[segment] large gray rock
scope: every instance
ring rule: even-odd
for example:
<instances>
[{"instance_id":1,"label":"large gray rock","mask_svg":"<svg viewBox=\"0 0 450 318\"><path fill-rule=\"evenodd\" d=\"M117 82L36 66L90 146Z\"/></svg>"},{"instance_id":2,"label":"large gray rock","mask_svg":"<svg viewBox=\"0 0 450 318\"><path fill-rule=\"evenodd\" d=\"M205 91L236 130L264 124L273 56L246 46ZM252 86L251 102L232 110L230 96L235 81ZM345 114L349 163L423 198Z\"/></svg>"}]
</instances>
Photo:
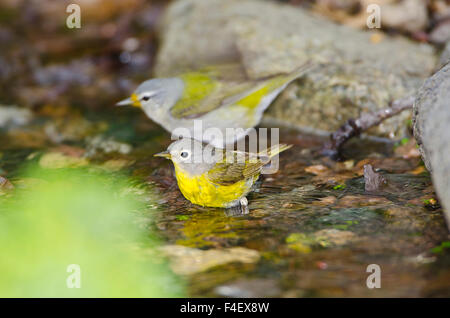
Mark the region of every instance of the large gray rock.
<instances>
[{"instance_id":1,"label":"large gray rock","mask_svg":"<svg viewBox=\"0 0 450 318\"><path fill-rule=\"evenodd\" d=\"M415 93L427 75L431 73L437 61L431 46L414 43L408 40L384 36L371 31L366 32L335 24L323 18L314 16L299 8L268 1L240 0L180 0L173 3L167 11L161 30L162 45L157 58L156 76L166 76L176 74L185 69L193 68L210 63L228 61L240 61L249 78L257 78L290 71L308 60L326 63L289 87L266 112L264 120L318 132L335 130L348 118L359 116L362 111L373 111L387 106L391 100ZM390 119L369 132L378 135L388 137L399 137L404 133L409 112L405 112L400 115Z\"/></svg>"},{"instance_id":2,"label":"large gray rock","mask_svg":"<svg viewBox=\"0 0 450 318\"><path fill-rule=\"evenodd\" d=\"M445 46L441 53L439 61L440 68L449 62L450 62L450 40Z\"/></svg>"},{"instance_id":3,"label":"large gray rock","mask_svg":"<svg viewBox=\"0 0 450 318\"><path fill-rule=\"evenodd\" d=\"M413 116L414 134L424 161L428 170L432 172L432 176L434 185L441 202L446 210L447 223L450 225L450 127L450 63L448 63L436 73L426 81L420 89L415 102L413 112Z\"/></svg>"}]
</instances>

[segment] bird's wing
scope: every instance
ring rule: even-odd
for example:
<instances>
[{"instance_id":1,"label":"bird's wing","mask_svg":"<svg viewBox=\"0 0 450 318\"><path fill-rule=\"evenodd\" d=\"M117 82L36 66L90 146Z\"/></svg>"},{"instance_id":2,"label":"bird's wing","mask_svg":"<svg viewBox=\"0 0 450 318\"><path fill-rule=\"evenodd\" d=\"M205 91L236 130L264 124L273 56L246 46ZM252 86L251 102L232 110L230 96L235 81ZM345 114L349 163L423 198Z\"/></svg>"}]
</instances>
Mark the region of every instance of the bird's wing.
<instances>
[{"instance_id":1,"label":"bird's wing","mask_svg":"<svg viewBox=\"0 0 450 318\"><path fill-rule=\"evenodd\" d=\"M194 72L187 73L180 75L185 85L183 94L179 101L170 110L172 116L179 119L196 118L217 108L223 105L229 97L239 95L251 89L255 85L254 81L245 80L237 71L235 76L231 76L232 71L228 68L211 69L213 68Z\"/></svg>"},{"instance_id":2,"label":"bird's wing","mask_svg":"<svg viewBox=\"0 0 450 318\"><path fill-rule=\"evenodd\" d=\"M196 72L187 73L180 75L185 84L183 95L177 103L170 110L172 117L180 119L197 118L204 114L220 107L237 103L242 106L251 109L255 109L260 105L263 98L273 92L301 76L311 68L311 63L307 63L289 74L284 74L261 80L250 80L246 77L245 72L239 64L229 64L209 67Z\"/></svg>"},{"instance_id":3,"label":"bird's wing","mask_svg":"<svg viewBox=\"0 0 450 318\"><path fill-rule=\"evenodd\" d=\"M221 161L217 162L213 168L208 172L207 176L210 181L216 184L223 185L230 185L243 180L256 176L260 173L262 166L267 163L267 157L256 155L252 156L244 152L231 151L225 153Z\"/></svg>"},{"instance_id":4,"label":"bird's wing","mask_svg":"<svg viewBox=\"0 0 450 318\"><path fill-rule=\"evenodd\" d=\"M251 178L259 175L262 167L270 162L271 158L286 150L290 149L293 145L282 144L278 144L258 153L251 153L240 151L227 151L223 150L222 157L215 165L213 168L208 171L207 176L210 181L216 184L223 185L230 185L242 180Z\"/></svg>"}]
</instances>

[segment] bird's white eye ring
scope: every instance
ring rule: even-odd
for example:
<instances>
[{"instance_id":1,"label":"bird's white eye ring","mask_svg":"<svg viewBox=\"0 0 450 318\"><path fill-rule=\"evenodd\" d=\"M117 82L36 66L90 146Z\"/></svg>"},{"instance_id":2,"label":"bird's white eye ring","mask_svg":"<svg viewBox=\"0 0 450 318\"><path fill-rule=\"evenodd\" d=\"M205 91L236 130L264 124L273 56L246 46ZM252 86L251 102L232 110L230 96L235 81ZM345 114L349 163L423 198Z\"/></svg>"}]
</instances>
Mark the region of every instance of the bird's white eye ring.
<instances>
[{"instance_id":1,"label":"bird's white eye ring","mask_svg":"<svg viewBox=\"0 0 450 318\"><path fill-rule=\"evenodd\" d=\"M139 100L143 101L147 101L152 97L156 95L156 93L154 92L145 92L139 95Z\"/></svg>"},{"instance_id":2,"label":"bird's white eye ring","mask_svg":"<svg viewBox=\"0 0 450 318\"><path fill-rule=\"evenodd\" d=\"M180 153L180 157L184 159L185 160L187 160L190 156L190 152L185 150Z\"/></svg>"}]
</instances>

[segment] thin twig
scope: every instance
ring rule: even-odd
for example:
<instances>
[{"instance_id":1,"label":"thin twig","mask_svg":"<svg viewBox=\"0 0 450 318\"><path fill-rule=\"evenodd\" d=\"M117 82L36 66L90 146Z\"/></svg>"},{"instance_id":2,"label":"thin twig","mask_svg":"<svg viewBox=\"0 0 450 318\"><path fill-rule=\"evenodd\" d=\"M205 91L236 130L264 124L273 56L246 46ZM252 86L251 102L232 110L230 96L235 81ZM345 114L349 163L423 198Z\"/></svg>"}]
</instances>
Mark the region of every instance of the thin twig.
<instances>
[{"instance_id":1,"label":"thin twig","mask_svg":"<svg viewBox=\"0 0 450 318\"><path fill-rule=\"evenodd\" d=\"M350 119L335 132L330 135L330 141L327 142L322 150L322 154L330 157L336 160L340 158L340 152L342 147L347 141L353 137L358 136L363 132L374 126L378 125L383 121L400 113L405 110L412 109L415 97L410 96L405 98L399 99L391 103L390 107L373 113L364 113L357 119Z\"/></svg>"}]
</instances>

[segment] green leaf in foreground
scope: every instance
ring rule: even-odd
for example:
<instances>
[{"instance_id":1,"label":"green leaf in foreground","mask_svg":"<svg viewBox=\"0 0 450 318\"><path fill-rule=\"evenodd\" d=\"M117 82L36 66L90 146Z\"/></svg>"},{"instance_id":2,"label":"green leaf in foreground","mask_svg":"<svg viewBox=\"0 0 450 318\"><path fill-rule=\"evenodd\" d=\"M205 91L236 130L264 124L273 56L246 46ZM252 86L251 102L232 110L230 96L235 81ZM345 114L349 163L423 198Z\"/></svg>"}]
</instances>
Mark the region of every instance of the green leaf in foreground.
<instances>
[{"instance_id":1,"label":"green leaf in foreground","mask_svg":"<svg viewBox=\"0 0 450 318\"><path fill-rule=\"evenodd\" d=\"M31 188L16 190L13 196L0 202L0 293L0 297L178 297L184 295L182 285L179 280L169 269L165 261L152 253L157 242L139 229L132 214L146 209L142 201L131 195L124 195L125 184L110 177L97 175L81 171L66 171L50 172L45 170L28 174L27 177L39 181ZM80 269L80 288L67 288L75 283L72 263Z\"/></svg>"}]
</instances>

